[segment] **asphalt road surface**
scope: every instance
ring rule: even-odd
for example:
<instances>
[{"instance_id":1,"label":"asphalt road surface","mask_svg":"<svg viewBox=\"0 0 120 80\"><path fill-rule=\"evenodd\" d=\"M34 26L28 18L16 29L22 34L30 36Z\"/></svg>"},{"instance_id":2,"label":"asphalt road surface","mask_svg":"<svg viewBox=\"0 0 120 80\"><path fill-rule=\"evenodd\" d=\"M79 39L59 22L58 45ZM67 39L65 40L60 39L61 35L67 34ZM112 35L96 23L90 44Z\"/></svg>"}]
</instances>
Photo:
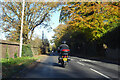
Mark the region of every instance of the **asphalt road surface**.
<instances>
[{"instance_id":1,"label":"asphalt road surface","mask_svg":"<svg viewBox=\"0 0 120 80\"><path fill-rule=\"evenodd\" d=\"M79 78L83 79L88 78L97 79L101 78L107 80L112 80L117 79L115 80L120 80L119 76L120 74L119 70L119 66L115 64L106 63L98 61L91 60L75 57L71 57L71 60L65 68L63 68L60 64L56 63L58 62L57 58L59 57L55 55L53 55L54 53L52 54L45 59L45 60L40 63L34 68L28 72L28 73L23 76L23 78Z\"/></svg>"}]
</instances>

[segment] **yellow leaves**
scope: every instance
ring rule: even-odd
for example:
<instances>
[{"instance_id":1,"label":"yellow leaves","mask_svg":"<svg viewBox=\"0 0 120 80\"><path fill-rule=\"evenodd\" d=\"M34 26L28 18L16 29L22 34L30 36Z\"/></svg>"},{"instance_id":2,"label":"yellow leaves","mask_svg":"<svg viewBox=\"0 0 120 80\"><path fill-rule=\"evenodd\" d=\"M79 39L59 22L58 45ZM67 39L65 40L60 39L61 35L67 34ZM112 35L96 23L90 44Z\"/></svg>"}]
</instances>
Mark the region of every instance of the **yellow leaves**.
<instances>
[{"instance_id":1,"label":"yellow leaves","mask_svg":"<svg viewBox=\"0 0 120 80\"><path fill-rule=\"evenodd\" d=\"M79 13L81 12L81 9L80 9L75 12Z\"/></svg>"},{"instance_id":2,"label":"yellow leaves","mask_svg":"<svg viewBox=\"0 0 120 80\"><path fill-rule=\"evenodd\" d=\"M93 21L96 23L98 23L98 20Z\"/></svg>"},{"instance_id":3,"label":"yellow leaves","mask_svg":"<svg viewBox=\"0 0 120 80\"><path fill-rule=\"evenodd\" d=\"M85 24L84 28L88 28L92 30L93 28L89 23L85 23Z\"/></svg>"},{"instance_id":4,"label":"yellow leaves","mask_svg":"<svg viewBox=\"0 0 120 80\"><path fill-rule=\"evenodd\" d=\"M81 17L75 17L74 20L80 21L81 19L82 21Z\"/></svg>"},{"instance_id":5,"label":"yellow leaves","mask_svg":"<svg viewBox=\"0 0 120 80\"><path fill-rule=\"evenodd\" d=\"M96 23L92 22L89 24L93 25Z\"/></svg>"},{"instance_id":6,"label":"yellow leaves","mask_svg":"<svg viewBox=\"0 0 120 80\"><path fill-rule=\"evenodd\" d=\"M79 26L79 23L78 22L74 23L77 25L75 26Z\"/></svg>"},{"instance_id":7,"label":"yellow leaves","mask_svg":"<svg viewBox=\"0 0 120 80\"><path fill-rule=\"evenodd\" d=\"M91 33L94 35L98 32L98 30L97 32L96 30Z\"/></svg>"},{"instance_id":8,"label":"yellow leaves","mask_svg":"<svg viewBox=\"0 0 120 80\"><path fill-rule=\"evenodd\" d=\"M87 32L86 30L87 30L90 31L89 30L93 32L92 33L93 39L98 38L100 38L107 30L104 29L104 26L107 26L111 24L113 25L113 24L109 22L113 22L117 21L118 17L120 13L118 13L118 8L120 7L112 5L109 3L97 3L93 2L91 3L83 3L80 5L76 3L77 4L73 4L71 10L73 10L69 13L73 15L68 19L71 19L67 22L70 26L72 28L70 29L74 31L76 30L77 32L80 28L81 30L82 28L83 32ZM68 8L68 10L71 8L66 7L66 11ZM67 5L70 6L72 5ZM90 33L92 32L89 32L89 34Z\"/></svg>"},{"instance_id":9,"label":"yellow leaves","mask_svg":"<svg viewBox=\"0 0 120 80\"><path fill-rule=\"evenodd\" d=\"M67 24L72 25L73 24L74 26L74 21L67 21Z\"/></svg>"},{"instance_id":10,"label":"yellow leaves","mask_svg":"<svg viewBox=\"0 0 120 80\"><path fill-rule=\"evenodd\" d=\"M87 17L86 16L86 20L90 20L91 18L91 16Z\"/></svg>"}]
</instances>

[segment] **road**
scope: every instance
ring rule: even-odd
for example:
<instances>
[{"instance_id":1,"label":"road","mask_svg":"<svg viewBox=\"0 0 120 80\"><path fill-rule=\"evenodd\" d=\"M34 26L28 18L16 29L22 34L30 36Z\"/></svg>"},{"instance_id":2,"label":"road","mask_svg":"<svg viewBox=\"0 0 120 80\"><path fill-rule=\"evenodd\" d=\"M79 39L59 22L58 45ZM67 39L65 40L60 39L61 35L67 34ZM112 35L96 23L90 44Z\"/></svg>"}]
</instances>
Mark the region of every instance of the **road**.
<instances>
[{"instance_id":1,"label":"road","mask_svg":"<svg viewBox=\"0 0 120 80\"><path fill-rule=\"evenodd\" d=\"M117 80L119 79L118 73L119 75L120 73L118 68L119 66L115 64L106 63L98 61L91 60L75 57L71 57L71 61L69 63L65 68L61 67L61 65L57 63L57 58L59 57L52 54L49 56L44 60L40 63L34 68L28 72L28 73L21 77L26 78L79 78L83 79L88 78L96 79L101 78L103 80L103 79L108 80L115 80L112 78L115 78Z\"/></svg>"}]
</instances>

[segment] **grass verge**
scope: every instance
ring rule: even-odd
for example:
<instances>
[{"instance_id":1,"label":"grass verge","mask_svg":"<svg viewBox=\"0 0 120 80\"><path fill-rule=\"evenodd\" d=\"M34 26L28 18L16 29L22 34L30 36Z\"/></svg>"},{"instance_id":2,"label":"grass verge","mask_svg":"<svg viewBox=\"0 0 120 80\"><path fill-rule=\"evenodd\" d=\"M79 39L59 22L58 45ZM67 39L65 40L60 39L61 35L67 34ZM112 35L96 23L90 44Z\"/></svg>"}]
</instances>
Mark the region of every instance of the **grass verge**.
<instances>
[{"instance_id":1,"label":"grass verge","mask_svg":"<svg viewBox=\"0 0 120 80\"><path fill-rule=\"evenodd\" d=\"M2 64L2 77L4 78L8 78L19 72L23 69L32 64L34 63L32 62L35 62L38 58L39 60L40 56L38 57L21 57L19 58L20 57L16 58L12 59L14 58L7 59L3 59L1 60Z\"/></svg>"}]
</instances>

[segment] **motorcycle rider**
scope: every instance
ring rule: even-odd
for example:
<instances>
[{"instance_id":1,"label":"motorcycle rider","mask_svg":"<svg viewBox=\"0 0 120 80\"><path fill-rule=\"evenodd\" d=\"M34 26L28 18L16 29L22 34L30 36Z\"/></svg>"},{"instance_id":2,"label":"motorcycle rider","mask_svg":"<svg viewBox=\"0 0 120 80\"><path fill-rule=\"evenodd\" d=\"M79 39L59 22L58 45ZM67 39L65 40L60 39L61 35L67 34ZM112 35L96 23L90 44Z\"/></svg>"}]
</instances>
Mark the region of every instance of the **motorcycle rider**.
<instances>
[{"instance_id":1,"label":"motorcycle rider","mask_svg":"<svg viewBox=\"0 0 120 80\"><path fill-rule=\"evenodd\" d=\"M58 58L58 63L60 63L60 59L62 56L61 52L59 51L62 49L69 49L69 47L66 43L66 41L62 41L62 43L58 48L59 57Z\"/></svg>"}]
</instances>

